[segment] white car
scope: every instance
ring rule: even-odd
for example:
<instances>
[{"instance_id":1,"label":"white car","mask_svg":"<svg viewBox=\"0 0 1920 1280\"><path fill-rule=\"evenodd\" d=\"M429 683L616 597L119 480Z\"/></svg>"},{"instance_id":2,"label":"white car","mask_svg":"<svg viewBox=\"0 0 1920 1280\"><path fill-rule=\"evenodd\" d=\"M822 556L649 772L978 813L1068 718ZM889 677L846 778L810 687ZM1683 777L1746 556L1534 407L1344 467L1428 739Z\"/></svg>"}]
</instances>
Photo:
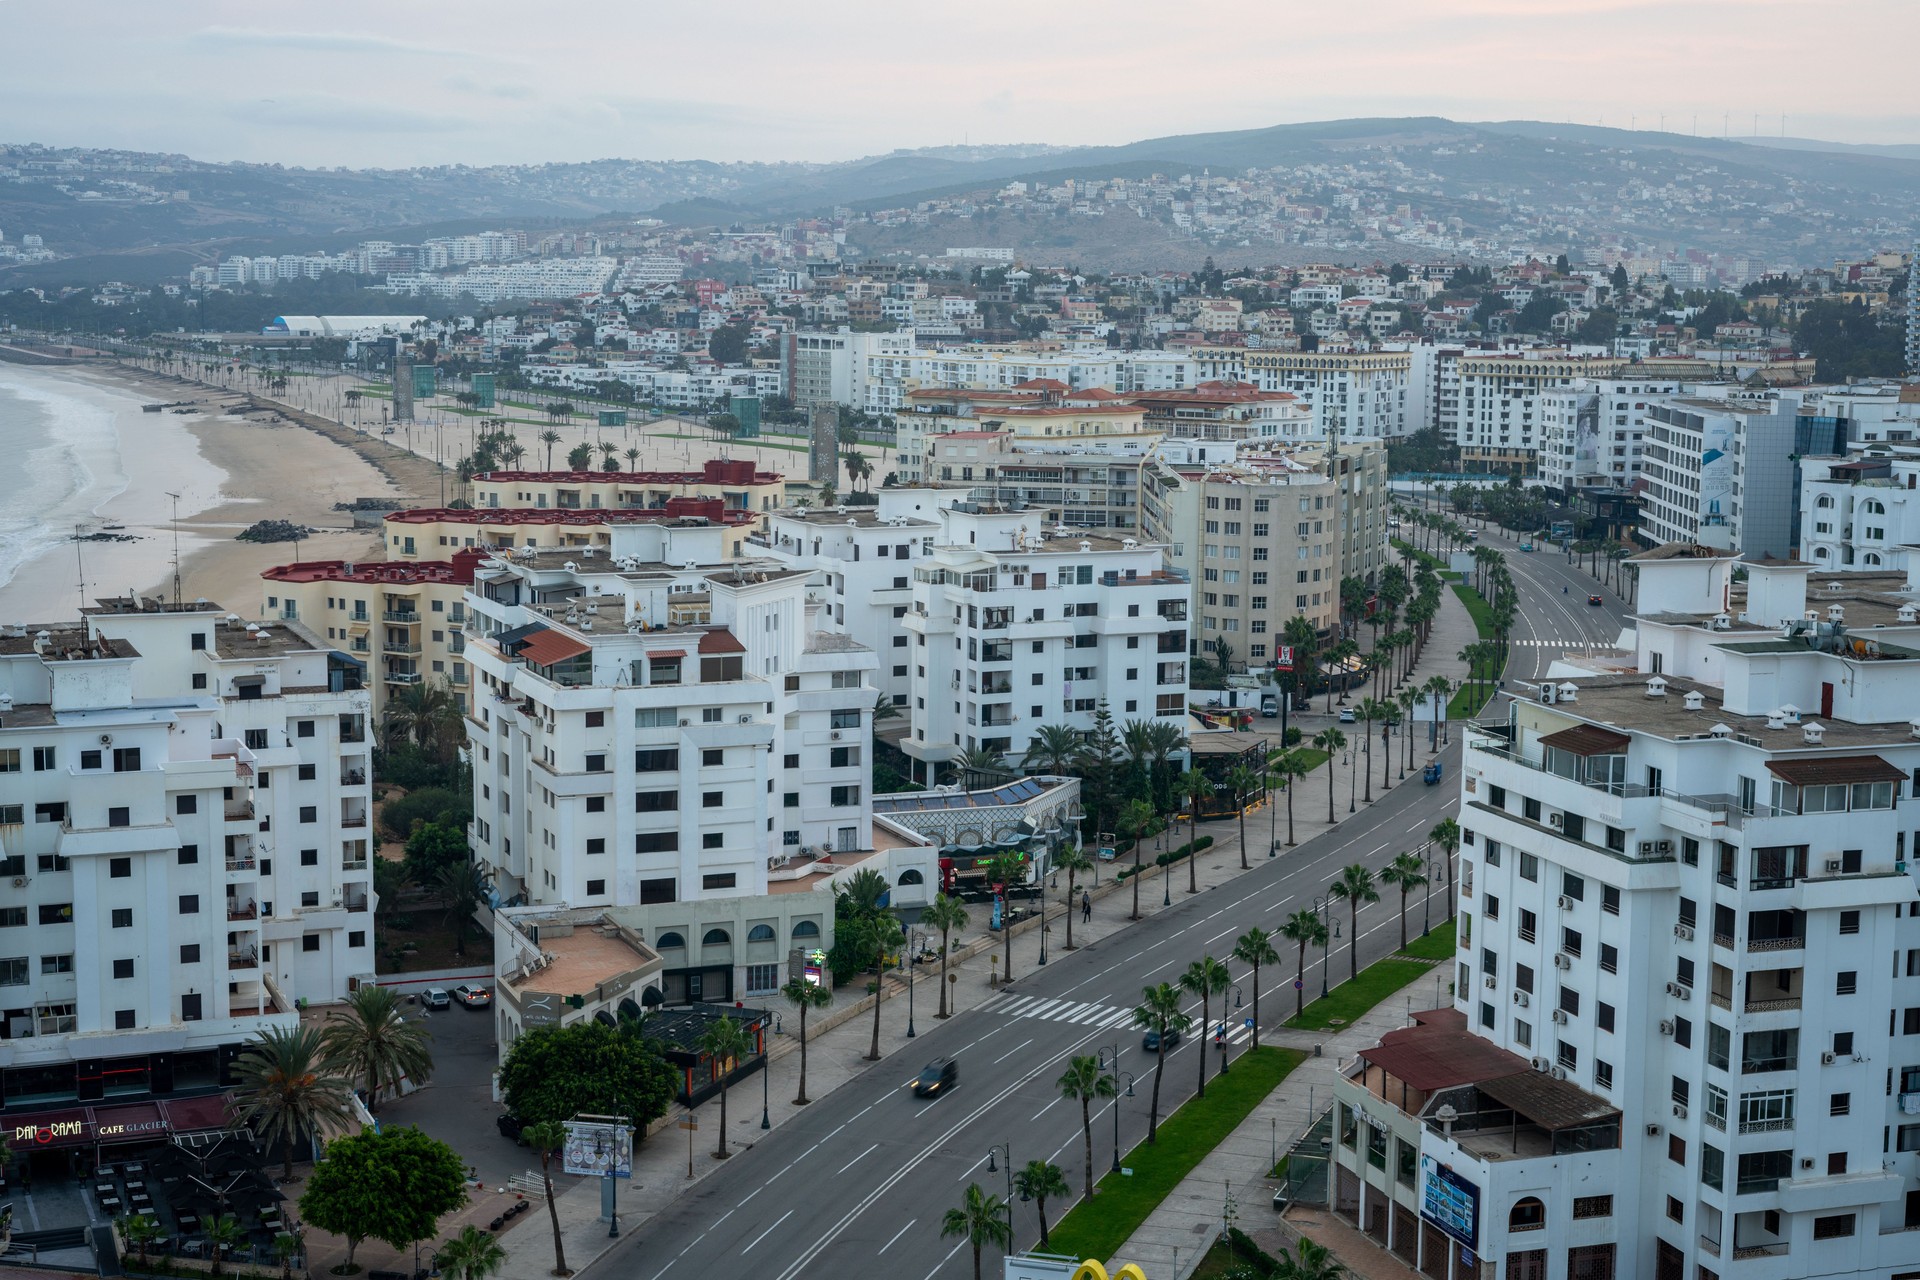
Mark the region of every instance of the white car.
<instances>
[{"instance_id":1,"label":"white car","mask_svg":"<svg viewBox=\"0 0 1920 1280\"><path fill-rule=\"evenodd\" d=\"M421 992L420 999L423 1006L431 1010L449 1009L452 998L446 989L437 987L430 987Z\"/></svg>"},{"instance_id":2,"label":"white car","mask_svg":"<svg viewBox=\"0 0 1920 1280\"><path fill-rule=\"evenodd\" d=\"M1355 709L1350 707L1344 707L1339 709L1337 719L1339 724L1351 724L1356 723L1357 718Z\"/></svg>"},{"instance_id":3,"label":"white car","mask_svg":"<svg viewBox=\"0 0 1920 1280\"><path fill-rule=\"evenodd\" d=\"M472 984L463 984L454 988L453 997L469 1009L483 1009L490 1006L492 998L491 989Z\"/></svg>"}]
</instances>

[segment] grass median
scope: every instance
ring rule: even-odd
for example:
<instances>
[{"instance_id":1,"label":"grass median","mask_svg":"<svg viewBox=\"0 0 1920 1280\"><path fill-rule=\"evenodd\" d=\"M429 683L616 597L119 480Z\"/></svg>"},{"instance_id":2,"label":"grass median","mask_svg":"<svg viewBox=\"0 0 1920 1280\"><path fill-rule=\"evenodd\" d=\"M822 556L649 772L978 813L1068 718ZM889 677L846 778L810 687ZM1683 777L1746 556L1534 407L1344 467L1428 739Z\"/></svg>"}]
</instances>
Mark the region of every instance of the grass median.
<instances>
[{"instance_id":1,"label":"grass median","mask_svg":"<svg viewBox=\"0 0 1920 1280\"><path fill-rule=\"evenodd\" d=\"M1399 954L1433 960L1444 960L1451 959L1456 949L1456 926L1454 921L1445 921L1430 930L1426 935L1414 937ZM1436 894L1440 893L1440 886L1436 886Z\"/></svg>"},{"instance_id":2,"label":"grass median","mask_svg":"<svg viewBox=\"0 0 1920 1280\"><path fill-rule=\"evenodd\" d=\"M1109 1173L1097 1182L1098 1195L1073 1207L1050 1232L1049 1251L1079 1258L1107 1259L1115 1255L1170 1193L1224 1139L1305 1059L1302 1052L1266 1047L1233 1058L1227 1075L1209 1077L1206 1098L1192 1098L1161 1121L1156 1144L1141 1143L1130 1151L1121 1164L1132 1173Z\"/></svg>"},{"instance_id":3,"label":"grass median","mask_svg":"<svg viewBox=\"0 0 1920 1280\"><path fill-rule=\"evenodd\" d=\"M1326 1030L1348 1026L1379 1003L1421 977L1433 972L1433 966L1422 960L1399 955L1377 961L1361 971L1357 976L1333 988L1328 995L1309 1003L1301 1014L1286 1021L1284 1026L1306 1030Z\"/></svg>"}]
</instances>

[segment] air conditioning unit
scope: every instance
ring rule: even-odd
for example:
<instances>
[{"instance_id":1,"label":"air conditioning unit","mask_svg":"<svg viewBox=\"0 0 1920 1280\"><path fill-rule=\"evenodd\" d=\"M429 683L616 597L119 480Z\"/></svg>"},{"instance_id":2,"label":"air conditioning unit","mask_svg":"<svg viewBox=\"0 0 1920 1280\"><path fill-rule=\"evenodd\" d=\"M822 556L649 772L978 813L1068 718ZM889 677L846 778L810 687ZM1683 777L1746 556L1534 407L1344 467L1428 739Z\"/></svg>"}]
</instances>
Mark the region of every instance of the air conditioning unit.
<instances>
[{"instance_id":1,"label":"air conditioning unit","mask_svg":"<svg viewBox=\"0 0 1920 1280\"><path fill-rule=\"evenodd\" d=\"M1513 1001L1516 1006L1524 1008L1529 1006L1530 998L1527 992L1521 991L1517 991L1513 993Z\"/></svg>"},{"instance_id":2,"label":"air conditioning unit","mask_svg":"<svg viewBox=\"0 0 1920 1280\"><path fill-rule=\"evenodd\" d=\"M1561 1025L1567 1024L1568 1020L1568 1015L1563 1009L1554 1009L1551 1015L1551 1020L1554 1024Z\"/></svg>"},{"instance_id":3,"label":"air conditioning unit","mask_svg":"<svg viewBox=\"0 0 1920 1280\"><path fill-rule=\"evenodd\" d=\"M1556 701L1556 687L1549 683L1542 683L1538 688L1538 699L1541 703L1551 705Z\"/></svg>"},{"instance_id":4,"label":"air conditioning unit","mask_svg":"<svg viewBox=\"0 0 1920 1280\"><path fill-rule=\"evenodd\" d=\"M1654 842L1655 846L1655 853L1663 855L1671 855L1674 851L1674 842L1669 839L1662 839Z\"/></svg>"},{"instance_id":5,"label":"air conditioning unit","mask_svg":"<svg viewBox=\"0 0 1920 1280\"><path fill-rule=\"evenodd\" d=\"M1533 1070L1545 1072L1551 1064L1548 1059L1541 1057L1535 1057L1530 1060L1530 1064Z\"/></svg>"},{"instance_id":6,"label":"air conditioning unit","mask_svg":"<svg viewBox=\"0 0 1920 1280\"><path fill-rule=\"evenodd\" d=\"M1563 826L1563 814L1558 812L1548 814L1548 822L1549 826L1555 829L1561 829Z\"/></svg>"},{"instance_id":7,"label":"air conditioning unit","mask_svg":"<svg viewBox=\"0 0 1920 1280\"><path fill-rule=\"evenodd\" d=\"M98 742L104 746L110 746L114 741L113 736L109 733L104 733L99 735Z\"/></svg>"},{"instance_id":8,"label":"air conditioning unit","mask_svg":"<svg viewBox=\"0 0 1920 1280\"><path fill-rule=\"evenodd\" d=\"M737 717L737 723L746 724L752 722L752 714L742 714Z\"/></svg>"},{"instance_id":9,"label":"air conditioning unit","mask_svg":"<svg viewBox=\"0 0 1920 1280\"><path fill-rule=\"evenodd\" d=\"M1565 911L1572 910L1574 905L1573 900L1567 896L1563 895L1557 898L1557 906L1560 910Z\"/></svg>"},{"instance_id":10,"label":"air conditioning unit","mask_svg":"<svg viewBox=\"0 0 1920 1280\"><path fill-rule=\"evenodd\" d=\"M1637 851L1639 856L1644 857L1648 857L1653 856L1655 849L1655 842L1648 840L1644 840L1637 843Z\"/></svg>"},{"instance_id":11,"label":"air conditioning unit","mask_svg":"<svg viewBox=\"0 0 1920 1280\"><path fill-rule=\"evenodd\" d=\"M1658 1137L1663 1133L1662 1126L1656 1123L1649 1123L1646 1127L1647 1136L1652 1137Z\"/></svg>"},{"instance_id":12,"label":"air conditioning unit","mask_svg":"<svg viewBox=\"0 0 1920 1280\"><path fill-rule=\"evenodd\" d=\"M1815 1160L1811 1158L1806 1158L1802 1157L1799 1163L1800 1170L1812 1170L1815 1166Z\"/></svg>"},{"instance_id":13,"label":"air conditioning unit","mask_svg":"<svg viewBox=\"0 0 1920 1280\"><path fill-rule=\"evenodd\" d=\"M13 877L11 884L14 889L24 889L28 884L28 878L24 876Z\"/></svg>"},{"instance_id":14,"label":"air conditioning unit","mask_svg":"<svg viewBox=\"0 0 1920 1280\"><path fill-rule=\"evenodd\" d=\"M1824 864L1826 873L1830 875L1839 874L1842 868L1842 862L1838 859L1827 859Z\"/></svg>"},{"instance_id":15,"label":"air conditioning unit","mask_svg":"<svg viewBox=\"0 0 1920 1280\"><path fill-rule=\"evenodd\" d=\"M834 741L839 741L842 737L841 731L835 730L830 732L830 739Z\"/></svg>"},{"instance_id":16,"label":"air conditioning unit","mask_svg":"<svg viewBox=\"0 0 1920 1280\"><path fill-rule=\"evenodd\" d=\"M1568 970L1572 967L1570 958L1564 953L1556 953L1553 959L1554 966L1558 969L1564 970Z\"/></svg>"},{"instance_id":17,"label":"air conditioning unit","mask_svg":"<svg viewBox=\"0 0 1920 1280\"><path fill-rule=\"evenodd\" d=\"M1688 1118L1688 1110L1686 1105L1677 1103L1672 1106L1672 1114L1675 1119L1684 1120Z\"/></svg>"},{"instance_id":18,"label":"air conditioning unit","mask_svg":"<svg viewBox=\"0 0 1920 1280\"><path fill-rule=\"evenodd\" d=\"M1691 999L1692 987L1683 983L1675 982L1673 994L1678 1000L1687 1001Z\"/></svg>"},{"instance_id":19,"label":"air conditioning unit","mask_svg":"<svg viewBox=\"0 0 1920 1280\"><path fill-rule=\"evenodd\" d=\"M1833 1065L1837 1060L1837 1054L1831 1051L1824 1051L1821 1055L1821 1061L1823 1065Z\"/></svg>"},{"instance_id":20,"label":"air conditioning unit","mask_svg":"<svg viewBox=\"0 0 1920 1280\"><path fill-rule=\"evenodd\" d=\"M1492 974L1488 974L1483 979L1485 987L1492 989L1497 987L1497 977Z\"/></svg>"},{"instance_id":21,"label":"air conditioning unit","mask_svg":"<svg viewBox=\"0 0 1920 1280\"><path fill-rule=\"evenodd\" d=\"M1674 1020L1668 1019L1661 1019L1658 1024L1659 1033L1663 1035L1670 1036L1675 1033L1675 1024Z\"/></svg>"},{"instance_id":22,"label":"air conditioning unit","mask_svg":"<svg viewBox=\"0 0 1920 1280\"><path fill-rule=\"evenodd\" d=\"M1550 1072L1552 1078L1556 1080L1564 1080L1568 1077L1565 1069L1555 1065Z\"/></svg>"},{"instance_id":23,"label":"air conditioning unit","mask_svg":"<svg viewBox=\"0 0 1920 1280\"><path fill-rule=\"evenodd\" d=\"M1674 929L1674 935L1677 939L1689 941L1694 939L1694 930L1692 926L1685 924L1675 924Z\"/></svg>"},{"instance_id":24,"label":"air conditioning unit","mask_svg":"<svg viewBox=\"0 0 1920 1280\"><path fill-rule=\"evenodd\" d=\"M689 718L682 718L679 722L679 727L689 727L692 723Z\"/></svg>"},{"instance_id":25,"label":"air conditioning unit","mask_svg":"<svg viewBox=\"0 0 1920 1280\"><path fill-rule=\"evenodd\" d=\"M1680 984L1673 982L1669 982L1665 984L1666 994L1670 996L1677 996L1681 990Z\"/></svg>"}]
</instances>

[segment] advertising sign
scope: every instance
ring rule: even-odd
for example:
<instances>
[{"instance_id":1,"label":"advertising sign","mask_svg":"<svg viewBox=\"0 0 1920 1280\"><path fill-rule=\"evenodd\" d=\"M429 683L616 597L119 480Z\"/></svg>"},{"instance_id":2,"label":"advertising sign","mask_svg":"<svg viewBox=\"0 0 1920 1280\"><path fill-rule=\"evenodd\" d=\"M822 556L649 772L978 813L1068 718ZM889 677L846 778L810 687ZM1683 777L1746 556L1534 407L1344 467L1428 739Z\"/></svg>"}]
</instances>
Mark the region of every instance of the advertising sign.
<instances>
[{"instance_id":1,"label":"advertising sign","mask_svg":"<svg viewBox=\"0 0 1920 1280\"><path fill-rule=\"evenodd\" d=\"M1421 1217L1468 1249L1477 1249L1477 1229L1479 1194L1476 1186L1430 1156L1423 1154L1420 1159L1421 1177Z\"/></svg>"},{"instance_id":2,"label":"advertising sign","mask_svg":"<svg viewBox=\"0 0 1920 1280\"><path fill-rule=\"evenodd\" d=\"M1274 670L1291 672L1294 668L1293 648L1288 645L1278 645L1275 650Z\"/></svg>"},{"instance_id":3,"label":"advertising sign","mask_svg":"<svg viewBox=\"0 0 1920 1280\"><path fill-rule=\"evenodd\" d=\"M632 1147L631 1132L625 1125L613 1121L577 1119L565 1122L566 1139L563 1151L563 1168L566 1173L581 1176L604 1176L610 1173L615 1177L628 1178L632 1177Z\"/></svg>"}]
</instances>

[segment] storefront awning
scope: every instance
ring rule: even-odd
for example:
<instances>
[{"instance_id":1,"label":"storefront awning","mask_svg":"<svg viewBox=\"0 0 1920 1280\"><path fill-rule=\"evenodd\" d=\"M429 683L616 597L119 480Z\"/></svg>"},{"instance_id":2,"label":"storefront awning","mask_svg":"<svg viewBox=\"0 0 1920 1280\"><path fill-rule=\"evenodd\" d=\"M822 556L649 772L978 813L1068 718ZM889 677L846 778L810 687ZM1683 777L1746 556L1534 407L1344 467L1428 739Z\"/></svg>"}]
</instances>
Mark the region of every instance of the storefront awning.
<instances>
[{"instance_id":1,"label":"storefront awning","mask_svg":"<svg viewBox=\"0 0 1920 1280\"><path fill-rule=\"evenodd\" d=\"M92 1135L89 1110L76 1108L42 1113L6 1117L4 1131L10 1145L17 1154L39 1149L51 1149L81 1146L91 1141Z\"/></svg>"},{"instance_id":2,"label":"storefront awning","mask_svg":"<svg viewBox=\"0 0 1920 1280\"><path fill-rule=\"evenodd\" d=\"M158 1104L163 1111L172 1132L178 1134L198 1131L221 1130L236 1126L229 1115L230 1098L226 1094L165 1101Z\"/></svg>"},{"instance_id":3,"label":"storefront awning","mask_svg":"<svg viewBox=\"0 0 1920 1280\"><path fill-rule=\"evenodd\" d=\"M152 1102L94 1109L94 1137L102 1145L153 1140L166 1134L168 1126L158 1104Z\"/></svg>"}]
</instances>

